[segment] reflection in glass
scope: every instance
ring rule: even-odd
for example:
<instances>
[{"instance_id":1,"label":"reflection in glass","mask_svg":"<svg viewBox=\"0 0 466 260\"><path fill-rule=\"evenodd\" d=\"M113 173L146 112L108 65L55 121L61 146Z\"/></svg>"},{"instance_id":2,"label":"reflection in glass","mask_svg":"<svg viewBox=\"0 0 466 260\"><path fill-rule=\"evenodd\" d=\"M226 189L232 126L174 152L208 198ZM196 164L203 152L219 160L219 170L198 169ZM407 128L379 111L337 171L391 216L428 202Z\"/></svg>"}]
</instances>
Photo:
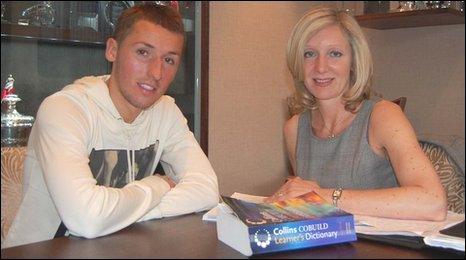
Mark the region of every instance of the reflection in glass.
<instances>
[{"instance_id":1,"label":"reflection in glass","mask_svg":"<svg viewBox=\"0 0 466 260\"><path fill-rule=\"evenodd\" d=\"M6 9L4 4L5 3L1 2L1 19L2 21L5 13L5 9Z\"/></svg>"},{"instance_id":2,"label":"reflection in glass","mask_svg":"<svg viewBox=\"0 0 466 260\"><path fill-rule=\"evenodd\" d=\"M94 13L81 13L77 21L77 26L84 27L88 27L92 28L95 32L99 31L98 26L98 14Z\"/></svg>"},{"instance_id":3,"label":"reflection in glass","mask_svg":"<svg viewBox=\"0 0 466 260\"><path fill-rule=\"evenodd\" d=\"M399 11L402 12L415 10L415 1L402 1L398 2L400 3Z\"/></svg>"},{"instance_id":4,"label":"reflection in glass","mask_svg":"<svg viewBox=\"0 0 466 260\"><path fill-rule=\"evenodd\" d=\"M113 29L115 25L120 14L126 9L132 6L133 6L133 1L108 1L105 7L105 20L106 20L108 24L110 24Z\"/></svg>"},{"instance_id":5,"label":"reflection in glass","mask_svg":"<svg viewBox=\"0 0 466 260\"><path fill-rule=\"evenodd\" d=\"M21 16L22 16L21 20L22 20L24 24L30 24L38 26L51 26L55 18L55 11L52 5L51 1L43 1L42 3L32 6L28 8L23 11Z\"/></svg>"}]
</instances>

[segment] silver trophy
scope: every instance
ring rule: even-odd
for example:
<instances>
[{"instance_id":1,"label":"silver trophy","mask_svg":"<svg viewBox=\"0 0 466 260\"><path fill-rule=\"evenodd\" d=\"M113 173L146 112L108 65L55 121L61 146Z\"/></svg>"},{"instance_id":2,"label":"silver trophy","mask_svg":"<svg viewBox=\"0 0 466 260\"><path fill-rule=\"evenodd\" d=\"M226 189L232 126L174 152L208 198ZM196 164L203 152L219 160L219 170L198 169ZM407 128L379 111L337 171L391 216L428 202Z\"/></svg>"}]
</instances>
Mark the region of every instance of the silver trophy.
<instances>
[{"instance_id":1,"label":"silver trophy","mask_svg":"<svg viewBox=\"0 0 466 260\"><path fill-rule=\"evenodd\" d=\"M15 90L14 85L14 79L11 74L6 81L5 87L2 91L2 96L1 103L2 107L1 118L1 147L12 146L26 146L31 128L35 119L31 116L23 115L17 112L16 107L16 103L22 100L15 94L14 95Z\"/></svg>"}]
</instances>

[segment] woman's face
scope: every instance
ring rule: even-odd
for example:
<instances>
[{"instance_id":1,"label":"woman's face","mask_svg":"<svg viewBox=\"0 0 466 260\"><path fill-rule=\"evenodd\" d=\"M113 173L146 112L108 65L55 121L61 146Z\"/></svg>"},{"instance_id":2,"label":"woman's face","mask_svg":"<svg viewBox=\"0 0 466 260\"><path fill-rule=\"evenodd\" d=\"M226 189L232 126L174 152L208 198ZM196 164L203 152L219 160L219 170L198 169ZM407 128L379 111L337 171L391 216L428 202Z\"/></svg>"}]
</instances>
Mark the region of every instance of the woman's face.
<instances>
[{"instance_id":1,"label":"woman's face","mask_svg":"<svg viewBox=\"0 0 466 260\"><path fill-rule=\"evenodd\" d=\"M350 45L339 26L335 25L326 27L310 38L306 45L304 52L304 83L308 91L318 100L322 100L339 99L349 87L350 75L350 71L352 60L352 53Z\"/></svg>"}]
</instances>

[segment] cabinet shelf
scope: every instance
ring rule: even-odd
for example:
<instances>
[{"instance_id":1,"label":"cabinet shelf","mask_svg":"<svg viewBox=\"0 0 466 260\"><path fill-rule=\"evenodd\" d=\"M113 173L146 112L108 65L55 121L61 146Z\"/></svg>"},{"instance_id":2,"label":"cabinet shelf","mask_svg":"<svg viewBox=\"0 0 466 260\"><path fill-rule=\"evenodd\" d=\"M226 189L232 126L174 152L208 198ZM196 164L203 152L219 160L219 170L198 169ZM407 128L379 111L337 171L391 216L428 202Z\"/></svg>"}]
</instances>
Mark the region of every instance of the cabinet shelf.
<instances>
[{"instance_id":1,"label":"cabinet shelf","mask_svg":"<svg viewBox=\"0 0 466 260\"><path fill-rule=\"evenodd\" d=\"M414 27L431 26L441 25L464 24L465 22L464 13L454 9L448 8L443 8L441 9L437 9L417 10L401 12L381 13L377 13L355 16L356 19L362 27L383 30L390 29Z\"/></svg>"},{"instance_id":2,"label":"cabinet shelf","mask_svg":"<svg viewBox=\"0 0 466 260\"><path fill-rule=\"evenodd\" d=\"M52 42L76 44L82 44L100 46L105 46L107 37L104 33L98 32L88 27L79 27L71 29L67 28L51 27L28 25L21 25L2 21L1 26L1 35L2 39L12 38L19 39L34 39L46 42ZM193 35L193 21L188 19L183 19L183 22L187 30L186 35L188 36Z\"/></svg>"},{"instance_id":3,"label":"cabinet shelf","mask_svg":"<svg viewBox=\"0 0 466 260\"><path fill-rule=\"evenodd\" d=\"M21 25L1 22L1 35L2 39L6 38L35 39L42 41L53 42L59 42L77 44L84 44L101 46L105 46L106 39L103 34L86 27L73 29L66 29L54 27L42 27L30 25Z\"/></svg>"}]
</instances>

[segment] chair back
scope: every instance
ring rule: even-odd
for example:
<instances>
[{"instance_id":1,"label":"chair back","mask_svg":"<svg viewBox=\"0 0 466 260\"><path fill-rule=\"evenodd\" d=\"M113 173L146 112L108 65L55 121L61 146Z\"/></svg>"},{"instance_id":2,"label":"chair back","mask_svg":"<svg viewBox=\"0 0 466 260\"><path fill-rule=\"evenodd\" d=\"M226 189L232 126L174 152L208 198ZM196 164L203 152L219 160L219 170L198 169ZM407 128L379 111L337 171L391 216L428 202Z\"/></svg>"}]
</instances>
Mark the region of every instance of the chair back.
<instances>
[{"instance_id":1,"label":"chair back","mask_svg":"<svg viewBox=\"0 0 466 260\"><path fill-rule=\"evenodd\" d=\"M26 147L2 147L1 150L1 242L3 243L18 209L22 198L22 191L23 173L24 161L26 153Z\"/></svg>"},{"instance_id":2,"label":"chair back","mask_svg":"<svg viewBox=\"0 0 466 260\"><path fill-rule=\"evenodd\" d=\"M400 97L394 100L391 101L394 103L395 103L401 107L402 111L404 111L407 100L407 98L405 97Z\"/></svg>"}]
</instances>

